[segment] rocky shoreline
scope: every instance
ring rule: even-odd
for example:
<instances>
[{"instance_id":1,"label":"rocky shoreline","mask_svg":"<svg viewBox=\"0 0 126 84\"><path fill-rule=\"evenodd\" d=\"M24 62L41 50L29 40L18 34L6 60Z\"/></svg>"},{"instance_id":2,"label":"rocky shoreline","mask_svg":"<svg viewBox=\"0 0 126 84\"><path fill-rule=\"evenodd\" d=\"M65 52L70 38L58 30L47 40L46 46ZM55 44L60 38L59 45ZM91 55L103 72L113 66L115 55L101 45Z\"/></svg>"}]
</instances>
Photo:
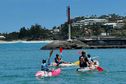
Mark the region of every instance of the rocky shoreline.
<instances>
[{"instance_id":1,"label":"rocky shoreline","mask_svg":"<svg viewBox=\"0 0 126 84\"><path fill-rule=\"evenodd\" d=\"M72 41L62 40L53 40L39 41L26 41L22 40L10 41L6 41L0 40L0 44L11 43L46 43L48 44L40 48L42 50L58 49L61 47L65 49L99 49L103 48L101 49L112 48L126 48L126 39L105 39L97 40L99 39L87 40L77 40L77 39Z\"/></svg>"},{"instance_id":2,"label":"rocky shoreline","mask_svg":"<svg viewBox=\"0 0 126 84\"><path fill-rule=\"evenodd\" d=\"M102 40L97 39L94 39L90 40L80 40L66 41L54 41L42 47L41 46L41 50L55 49L59 49L61 47L65 49L98 49L105 48L103 49L108 48L126 48L126 39L100 39Z\"/></svg>"},{"instance_id":3,"label":"rocky shoreline","mask_svg":"<svg viewBox=\"0 0 126 84\"><path fill-rule=\"evenodd\" d=\"M61 47L64 49L81 49L89 46L84 43L78 40L68 41L62 41L56 40L58 41L53 41L53 42L48 44L41 48L41 50L47 49L45 50L52 49L59 49Z\"/></svg>"}]
</instances>

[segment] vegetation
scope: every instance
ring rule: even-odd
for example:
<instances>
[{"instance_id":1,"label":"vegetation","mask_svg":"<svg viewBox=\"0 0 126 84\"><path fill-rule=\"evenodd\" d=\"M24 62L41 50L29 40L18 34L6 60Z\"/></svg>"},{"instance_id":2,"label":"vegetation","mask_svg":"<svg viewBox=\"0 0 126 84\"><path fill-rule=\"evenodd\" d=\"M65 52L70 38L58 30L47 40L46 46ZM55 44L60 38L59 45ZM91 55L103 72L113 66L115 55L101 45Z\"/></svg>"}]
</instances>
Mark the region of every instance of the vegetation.
<instances>
[{"instance_id":1,"label":"vegetation","mask_svg":"<svg viewBox=\"0 0 126 84\"><path fill-rule=\"evenodd\" d=\"M90 16L85 16L75 17L75 18L71 20L71 22L75 22L86 19L106 19L110 22L117 22L117 20L123 20L124 26L121 28L113 28L110 26L106 26L100 23L98 23L91 25L87 25L79 26L81 25L75 26L71 26L72 34L72 38L77 38L86 36L90 37L91 36L100 36L101 34L101 33L105 32L106 34L109 33L109 36L124 37L126 37L126 16L120 16L114 13L114 14L103 15L99 16L94 15ZM18 39L23 40L48 40L67 39L68 37L68 25L66 21L65 23L60 25L61 26L56 27L56 26L54 27L50 30L38 24L33 25L29 28L23 27L22 26L18 32L4 33L0 33L0 35L3 35L7 38L4 40L20 40ZM60 29L59 30L58 32L53 31L56 29Z\"/></svg>"},{"instance_id":2,"label":"vegetation","mask_svg":"<svg viewBox=\"0 0 126 84\"><path fill-rule=\"evenodd\" d=\"M34 24L36 25L32 25L30 28L26 28L24 27L20 28L19 32L5 33L1 34L3 35L7 38L4 40L20 40L18 39L23 40L41 40L50 39L52 34L51 31L43 27L40 26L42 25Z\"/></svg>"}]
</instances>

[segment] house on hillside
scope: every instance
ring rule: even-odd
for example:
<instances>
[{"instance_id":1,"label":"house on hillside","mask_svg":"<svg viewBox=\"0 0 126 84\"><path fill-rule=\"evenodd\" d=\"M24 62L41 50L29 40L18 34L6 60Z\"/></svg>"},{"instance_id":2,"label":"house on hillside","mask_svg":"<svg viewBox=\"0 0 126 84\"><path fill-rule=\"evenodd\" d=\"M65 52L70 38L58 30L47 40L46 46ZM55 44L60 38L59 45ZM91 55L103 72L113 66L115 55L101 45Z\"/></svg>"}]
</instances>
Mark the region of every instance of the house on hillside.
<instances>
[{"instance_id":1,"label":"house on hillside","mask_svg":"<svg viewBox=\"0 0 126 84\"><path fill-rule=\"evenodd\" d=\"M73 23L72 26L78 26L89 25L93 25L99 23L103 24L108 22L108 20L104 19L83 19L85 20L81 20Z\"/></svg>"},{"instance_id":2,"label":"house on hillside","mask_svg":"<svg viewBox=\"0 0 126 84\"><path fill-rule=\"evenodd\" d=\"M124 23L106 23L103 25L110 26L113 28L122 28L124 25Z\"/></svg>"},{"instance_id":3,"label":"house on hillside","mask_svg":"<svg viewBox=\"0 0 126 84\"><path fill-rule=\"evenodd\" d=\"M0 36L0 39L5 39L7 37L3 36Z\"/></svg>"},{"instance_id":4,"label":"house on hillside","mask_svg":"<svg viewBox=\"0 0 126 84\"><path fill-rule=\"evenodd\" d=\"M60 29L58 28L54 28L56 29L53 29L52 28L51 33L55 34L60 32Z\"/></svg>"}]
</instances>

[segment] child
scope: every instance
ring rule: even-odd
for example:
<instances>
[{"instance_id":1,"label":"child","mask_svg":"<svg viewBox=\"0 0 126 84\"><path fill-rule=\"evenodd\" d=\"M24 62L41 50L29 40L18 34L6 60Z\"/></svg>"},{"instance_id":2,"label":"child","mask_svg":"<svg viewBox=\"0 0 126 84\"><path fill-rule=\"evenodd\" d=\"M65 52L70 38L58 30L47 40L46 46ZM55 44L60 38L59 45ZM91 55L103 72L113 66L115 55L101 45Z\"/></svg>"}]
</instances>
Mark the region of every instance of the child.
<instances>
[{"instance_id":1,"label":"child","mask_svg":"<svg viewBox=\"0 0 126 84\"><path fill-rule=\"evenodd\" d=\"M42 62L41 67L41 71L49 71L48 67L48 63L47 65L46 60L43 59Z\"/></svg>"}]
</instances>

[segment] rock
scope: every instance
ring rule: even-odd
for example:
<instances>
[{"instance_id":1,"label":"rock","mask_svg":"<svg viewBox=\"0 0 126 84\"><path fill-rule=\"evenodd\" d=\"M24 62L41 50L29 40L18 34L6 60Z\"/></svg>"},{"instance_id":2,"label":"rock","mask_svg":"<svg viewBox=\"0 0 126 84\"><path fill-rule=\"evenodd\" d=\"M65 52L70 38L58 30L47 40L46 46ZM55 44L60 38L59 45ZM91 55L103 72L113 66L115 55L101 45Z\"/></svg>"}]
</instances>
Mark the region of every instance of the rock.
<instances>
[{"instance_id":1,"label":"rock","mask_svg":"<svg viewBox=\"0 0 126 84\"><path fill-rule=\"evenodd\" d=\"M90 47L88 45L78 40L74 40L72 41L55 41L46 45L41 48L41 50L54 49L59 49L61 47L64 49L80 49Z\"/></svg>"}]
</instances>

